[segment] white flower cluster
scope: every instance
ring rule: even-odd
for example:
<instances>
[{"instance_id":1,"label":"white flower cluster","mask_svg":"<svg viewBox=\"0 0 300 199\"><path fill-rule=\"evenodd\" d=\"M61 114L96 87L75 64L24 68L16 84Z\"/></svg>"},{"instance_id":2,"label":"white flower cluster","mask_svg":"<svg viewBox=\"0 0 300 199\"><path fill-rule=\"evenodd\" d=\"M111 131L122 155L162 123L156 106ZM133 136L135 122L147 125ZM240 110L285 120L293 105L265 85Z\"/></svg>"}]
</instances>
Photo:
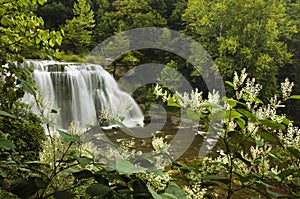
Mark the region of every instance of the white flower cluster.
<instances>
[{"instance_id":1,"label":"white flower cluster","mask_svg":"<svg viewBox=\"0 0 300 199\"><path fill-rule=\"evenodd\" d=\"M270 104L266 104L268 105L260 107L256 110L254 110L254 112L257 118L260 119L266 119L270 118L271 119L275 118L276 114L276 109Z\"/></svg>"},{"instance_id":2,"label":"white flower cluster","mask_svg":"<svg viewBox=\"0 0 300 199\"><path fill-rule=\"evenodd\" d=\"M135 145L135 141L134 138L132 139L125 139L121 141L121 144L119 148L123 151L126 152L128 152L133 149Z\"/></svg>"},{"instance_id":3,"label":"white flower cluster","mask_svg":"<svg viewBox=\"0 0 300 199\"><path fill-rule=\"evenodd\" d=\"M183 189L185 190L188 199L200 199L204 198L204 196L207 190L206 188L201 187L201 180L202 176L201 173L197 173L193 171L191 171L184 176L186 177L190 180L190 184L188 186L184 186Z\"/></svg>"},{"instance_id":4,"label":"white flower cluster","mask_svg":"<svg viewBox=\"0 0 300 199\"><path fill-rule=\"evenodd\" d=\"M164 142L164 138L162 137L158 137L154 136L152 140L152 145L155 151L157 152L162 151L167 152L168 149L170 145L168 144L166 143L168 142Z\"/></svg>"},{"instance_id":5,"label":"white flower cluster","mask_svg":"<svg viewBox=\"0 0 300 199\"><path fill-rule=\"evenodd\" d=\"M158 174L154 172L145 172L147 173L143 173L137 174L138 177L143 180L146 184L150 186L157 192L162 191L166 188L168 184L171 179L169 175L166 173L162 173Z\"/></svg>"},{"instance_id":6,"label":"white flower cluster","mask_svg":"<svg viewBox=\"0 0 300 199\"><path fill-rule=\"evenodd\" d=\"M241 72L240 77L235 70L234 75L233 81L234 89L236 90L241 86L242 86L247 77L246 68L244 68Z\"/></svg>"},{"instance_id":7,"label":"white flower cluster","mask_svg":"<svg viewBox=\"0 0 300 199\"><path fill-rule=\"evenodd\" d=\"M249 159L249 162L252 162L256 164L258 166L256 167L257 171L255 171L261 175L268 175L268 171L272 170L271 169L270 160L268 156L269 152L272 150L272 146L268 144L264 144L264 146L260 147L256 145L255 147L253 146L250 147L251 158L247 156L249 155L245 155L245 159Z\"/></svg>"},{"instance_id":8,"label":"white flower cluster","mask_svg":"<svg viewBox=\"0 0 300 199\"><path fill-rule=\"evenodd\" d=\"M282 95L283 99L286 99L290 97L292 90L292 89L294 85L294 83L289 81L289 79L287 78L284 80L286 81L281 83L281 87Z\"/></svg>"},{"instance_id":9,"label":"white flower cluster","mask_svg":"<svg viewBox=\"0 0 300 199\"><path fill-rule=\"evenodd\" d=\"M300 150L300 131L299 127L295 126L291 123L287 129L287 132L279 132L279 134L278 136L283 143L285 147L293 147L299 150Z\"/></svg>"},{"instance_id":10,"label":"white flower cluster","mask_svg":"<svg viewBox=\"0 0 300 199\"><path fill-rule=\"evenodd\" d=\"M203 199L205 194L206 194L207 189L202 187L201 188L201 183L199 182L195 182L189 186L184 186L183 188L187 195L187 199Z\"/></svg>"},{"instance_id":11,"label":"white flower cluster","mask_svg":"<svg viewBox=\"0 0 300 199\"><path fill-rule=\"evenodd\" d=\"M169 100L171 97L175 101L183 108L190 108L198 114L207 113L208 113L207 108L208 107L202 107L203 104L208 103L219 104L221 100L220 95L218 91L213 90L212 93L208 92L208 97L207 99L203 99L203 92L198 90L197 88L190 93L191 94L184 92L185 93L180 93L176 91L175 95L172 96L167 93L167 91L164 91L162 87L160 85L156 85L155 90L155 95L158 97L162 97L163 101L165 102ZM212 113L215 110L211 110Z\"/></svg>"},{"instance_id":12,"label":"white flower cluster","mask_svg":"<svg viewBox=\"0 0 300 199\"><path fill-rule=\"evenodd\" d=\"M156 98L161 97L164 102L166 102L170 96L167 91L163 89L163 87L158 84L157 83L154 89L154 93L155 91Z\"/></svg>"},{"instance_id":13,"label":"white flower cluster","mask_svg":"<svg viewBox=\"0 0 300 199\"><path fill-rule=\"evenodd\" d=\"M255 100L258 96L262 88L263 87L259 84L254 83L257 81L253 77L251 81L249 78L246 80L246 85L241 89L239 93L237 93L237 99L243 99L245 100L249 110L250 108L251 110L251 106L254 102L255 104Z\"/></svg>"},{"instance_id":14,"label":"white flower cluster","mask_svg":"<svg viewBox=\"0 0 300 199\"><path fill-rule=\"evenodd\" d=\"M158 137L154 136L152 139L152 145L154 149L153 153L153 157L151 158L153 161L155 165L155 167L159 169L163 169L165 166L170 165L170 164L172 161L170 154L168 150L170 146L171 145L166 142L164 142L164 138L162 137Z\"/></svg>"},{"instance_id":15,"label":"white flower cluster","mask_svg":"<svg viewBox=\"0 0 300 199\"><path fill-rule=\"evenodd\" d=\"M83 143L82 146L82 156L90 158L96 160L100 154L100 152L96 146L91 142L85 142L87 143Z\"/></svg>"}]
</instances>

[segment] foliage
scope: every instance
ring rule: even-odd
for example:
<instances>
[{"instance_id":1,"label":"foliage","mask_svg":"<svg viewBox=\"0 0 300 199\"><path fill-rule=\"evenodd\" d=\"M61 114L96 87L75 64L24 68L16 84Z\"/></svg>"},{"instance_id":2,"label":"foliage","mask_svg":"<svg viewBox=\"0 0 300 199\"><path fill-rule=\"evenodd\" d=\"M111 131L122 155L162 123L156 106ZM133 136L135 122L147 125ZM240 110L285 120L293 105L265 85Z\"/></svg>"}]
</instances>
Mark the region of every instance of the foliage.
<instances>
[{"instance_id":1,"label":"foliage","mask_svg":"<svg viewBox=\"0 0 300 199\"><path fill-rule=\"evenodd\" d=\"M66 24L63 28L65 32L65 37L63 42L62 47L65 51L70 51L74 53L80 53L85 52L90 48L92 36L92 30L95 26L94 13L91 9L90 5L85 1L87 0L78 0L78 1L74 3L73 11L74 17L70 20L66 20Z\"/></svg>"},{"instance_id":2,"label":"foliage","mask_svg":"<svg viewBox=\"0 0 300 199\"><path fill-rule=\"evenodd\" d=\"M255 77L259 83L266 86L262 93L264 97L271 97L278 86L276 76L278 76L278 70L291 60L292 55L287 48L286 41L290 39L293 34L297 32L295 21L287 16L287 1L268 0L264 1L260 0L254 1L245 1L241 3L235 0L227 1L204 1L190 0L183 17L187 24L185 33L191 36L201 43L213 58L221 73L226 80L232 79L234 71L240 71L245 67L250 74Z\"/></svg>"},{"instance_id":3,"label":"foliage","mask_svg":"<svg viewBox=\"0 0 300 199\"><path fill-rule=\"evenodd\" d=\"M160 74L157 79L160 84L172 90L176 90L181 87L182 83L181 81L182 75L176 70L179 68L176 62L172 60L170 62L166 64L166 65L162 70Z\"/></svg>"},{"instance_id":4,"label":"foliage","mask_svg":"<svg viewBox=\"0 0 300 199\"><path fill-rule=\"evenodd\" d=\"M54 29L56 30L62 27L67 19L72 19L73 17L72 7L68 8L66 1L60 2L48 0L46 3L38 7L36 11L37 15L42 17L45 22L45 28L50 29ZM73 4L73 0L71 3L70 1L71 7Z\"/></svg>"},{"instance_id":5,"label":"foliage","mask_svg":"<svg viewBox=\"0 0 300 199\"><path fill-rule=\"evenodd\" d=\"M0 61L1 66L0 71L1 75L0 80L0 129L1 145L0 150L1 154L0 171L0 177L1 189L6 183L10 183L12 179L27 175L29 170L24 162L30 160L36 159L41 148L41 143L45 137L43 128L42 128L40 119L30 111L29 107L21 101L24 95L25 91L32 94L36 94L36 87L31 76L32 68L22 68L17 65L23 61L24 57L45 58L58 54L53 48L59 46L62 40L62 32L51 31L43 29L44 22L42 18L35 16L32 12L37 4L43 4L44 0L32 1L25 0L19 1L1 1L0 14ZM1 196L6 197L1 192Z\"/></svg>"},{"instance_id":6,"label":"foliage","mask_svg":"<svg viewBox=\"0 0 300 199\"><path fill-rule=\"evenodd\" d=\"M31 4L30 1L24 1L26 0L17 2L13 1L3 1L1 4L6 6L1 6L0 19L1 17L1 49L0 60L2 65L6 63L7 60L18 61L22 61L23 55L30 52L30 55L35 55L34 52L40 51L39 55L44 58L46 58L48 54L52 54L56 53L47 46L53 47L60 44L62 40L62 36L59 32L44 30L41 28L44 24L43 19L32 14L31 9L29 6L30 5L34 6L36 4ZM41 0L39 2L41 5L45 1Z\"/></svg>"},{"instance_id":7,"label":"foliage","mask_svg":"<svg viewBox=\"0 0 300 199\"><path fill-rule=\"evenodd\" d=\"M130 154L135 154L134 150L129 152L130 142L124 142L119 149L109 152L112 156L107 153L99 153L99 148L91 142L85 142L85 137L87 132L83 133L77 130L74 125L71 125L68 131L58 130L49 135L48 139L44 142L39 161L26 162L32 172L30 177L17 179L12 182L10 186L3 187L8 191L22 198L47 198L51 197L58 198L90 197L107 198L160 198L166 196L174 198L185 198L185 192L181 189L172 181L168 174L158 170L147 171L148 168L136 165L130 159ZM166 145L161 141L156 144L158 152L164 149ZM103 158L110 162L102 163Z\"/></svg>"},{"instance_id":8,"label":"foliage","mask_svg":"<svg viewBox=\"0 0 300 199\"><path fill-rule=\"evenodd\" d=\"M197 121L203 121L211 126L218 136L219 142L219 146L216 155L211 157L199 158L189 165L179 163L173 168L176 176L186 180L187 184L185 188L190 198L197 197L198 191L202 195L209 198L211 197L224 198L243 197L247 198L250 194L253 198L257 197L272 198L296 198L300 196L299 187L300 150L299 146L300 131L285 115L277 113L279 107L283 107L283 103L290 98L299 100L299 96L290 96L292 91L293 84L287 80L281 84L282 93L280 97L276 96L270 99L269 104L265 104L257 98L262 87L255 83L255 79L248 79L244 69L240 75L235 73L233 82L227 82L233 90L235 94L234 98L223 97L224 109L219 105L221 100L217 94L209 94L208 100L203 99L200 92L195 91L190 95L177 93L172 97L166 95L158 86L156 94L168 102L172 101L171 106L180 106L185 109L188 117ZM222 112L224 118L221 123L210 123L212 116L222 118Z\"/></svg>"}]
</instances>

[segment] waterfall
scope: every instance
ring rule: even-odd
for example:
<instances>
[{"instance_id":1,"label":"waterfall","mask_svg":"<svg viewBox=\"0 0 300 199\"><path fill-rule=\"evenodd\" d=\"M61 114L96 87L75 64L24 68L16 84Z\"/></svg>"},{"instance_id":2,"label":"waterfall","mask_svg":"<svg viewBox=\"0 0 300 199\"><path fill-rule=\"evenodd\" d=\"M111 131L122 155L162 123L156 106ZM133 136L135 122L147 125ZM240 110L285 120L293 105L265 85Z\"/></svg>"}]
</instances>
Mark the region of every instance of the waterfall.
<instances>
[{"instance_id":1,"label":"waterfall","mask_svg":"<svg viewBox=\"0 0 300 199\"><path fill-rule=\"evenodd\" d=\"M96 125L100 116L100 110L107 110L109 115L117 117L113 119L121 121L126 127L142 126L144 117L139 107L131 96L127 93L121 90L112 75L107 72L99 65L86 63L82 64L43 60L43 61L28 60L25 65L34 67L33 77L36 83L39 87L39 93L42 99L46 99L42 103L46 103L54 109L60 111L56 121L60 127L67 128L72 121L79 123L82 125L87 124ZM25 102L30 103L30 99L27 95L24 100Z\"/></svg>"}]
</instances>

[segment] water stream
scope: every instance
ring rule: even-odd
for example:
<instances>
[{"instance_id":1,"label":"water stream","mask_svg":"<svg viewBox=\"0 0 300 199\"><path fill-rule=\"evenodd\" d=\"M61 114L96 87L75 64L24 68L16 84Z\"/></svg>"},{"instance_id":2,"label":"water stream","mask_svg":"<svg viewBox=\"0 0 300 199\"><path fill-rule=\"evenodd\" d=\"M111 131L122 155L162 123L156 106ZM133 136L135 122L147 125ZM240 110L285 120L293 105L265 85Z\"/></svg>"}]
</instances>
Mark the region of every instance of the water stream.
<instances>
[{"instance_id":1,"label":"water stream","mask_svg":"<svg viewBox=\"0 0 300 199\"><path fill-rule=\"evenodd\" d=\"M41 61L33 60L28 60L26 63L27 66L32 65L34 68L33 76L36 83L39 87L39 93L44 103L56 110L58 110L59 114L56 120L57 124L62 128L67 128L72 121L85 125L85 124L96 125L100 116L101 111L107 110L107 114L114 116L125 125L129 127L142 126L143 124L144 117L139 107L131 96L127 93L121 90L112 75L103 69L100 65L90 64L80 64L45 60ZM32 103L32 100L29 96L25 97L25 102Z\"/></svg>"}]
</instances>

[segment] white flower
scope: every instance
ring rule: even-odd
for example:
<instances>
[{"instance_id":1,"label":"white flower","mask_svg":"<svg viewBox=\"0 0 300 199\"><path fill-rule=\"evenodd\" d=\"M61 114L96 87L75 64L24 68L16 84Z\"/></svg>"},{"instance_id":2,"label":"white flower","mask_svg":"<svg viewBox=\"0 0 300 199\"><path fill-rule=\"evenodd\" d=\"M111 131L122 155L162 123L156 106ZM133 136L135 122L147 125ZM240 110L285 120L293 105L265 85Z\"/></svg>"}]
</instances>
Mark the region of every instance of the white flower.
<instances>
[{"instance_id":1,"label":"white flower","mask_svg":"<svg viewBox=\"0 0 300 199\"><path fill-rule=\"evenodd\" d=\"M168 149L169 145L169 143L168 145L165 141L164 143L164 138L162 137L154 137L152 140L152 145L155 151L166 151Z\"/></svg>"},{"instance_id":2,"label":"white flower","mask_svg":"<svg viewBox=\"0 0 300 199\"><path fill-rule=\"evenodd\" d=\"M248 78L246 82L246 86L241 89L241 90L237 95L237 99L244 99L246 102L253 103L255 99L258 95L262 88L263 87L259 84L254 83L256 82L255 78L251 78L253 79L251 80ZM250 108L249 106L248 108Z\"/></svg>"},{"instance_id":3,"label":"white flower","mask_svg":"<svg viewBox=\"0 0 300 199\"><path fill-rule=\"evenodd\" d=\"M233 83L234 85L234 89L237 90L239 86L241 86L244 82L247 76L246 71L245 67L241 72L241 74L239 77L236 71L234 73Z\"/></svg>"},{"instance_id":4,"label":"white flower","mask_svg":"<svg viewBox=\"0 0 300 199\"><path fill-rule=\"evenodd\" d=\"M150 173L141 173L136 175L141 179L146 182L146 184L151 186L155 191L160 191L164 190L167 186L169 182L171 179L168 173L163 173L157 174L152 172Z\"/></svg>"},{"instance_id":5,"label":"white flower","mask_svg":"<svg viewBox=\"0 0 300 199\"><path fill-rule=\"evenodd\" d=\"M290 97L292 90L292 89L294 85L294 83L289 81L289 79L287 78L284 80L286 81L281 83L281 87L282 95L283 99L288 99L286 98Z\"/></svg>"},{"instance_id":6,"label":"white flower","mask_svg":"<svg viewBox=\"0 0 300 199\"><path fill-rule=\"evenodd\" d=\"M187 198L190 199L203 199L204 196L207 190L206 188L202 188L200 182L194 182L192 185L188 186L184 186L183 188L187 195Z\"/></svg>"},{"instance_id":7,"label":"white flower","mask_svg":"<svg viewBox=\"0 0 300 199\"><path fill-rule=\"evenodd\" d=\"M220 95L218 91L213 90L213 92L208 94L208 102L212 103L217 104L220 102Z\"/></svg>"}]
</instances>

